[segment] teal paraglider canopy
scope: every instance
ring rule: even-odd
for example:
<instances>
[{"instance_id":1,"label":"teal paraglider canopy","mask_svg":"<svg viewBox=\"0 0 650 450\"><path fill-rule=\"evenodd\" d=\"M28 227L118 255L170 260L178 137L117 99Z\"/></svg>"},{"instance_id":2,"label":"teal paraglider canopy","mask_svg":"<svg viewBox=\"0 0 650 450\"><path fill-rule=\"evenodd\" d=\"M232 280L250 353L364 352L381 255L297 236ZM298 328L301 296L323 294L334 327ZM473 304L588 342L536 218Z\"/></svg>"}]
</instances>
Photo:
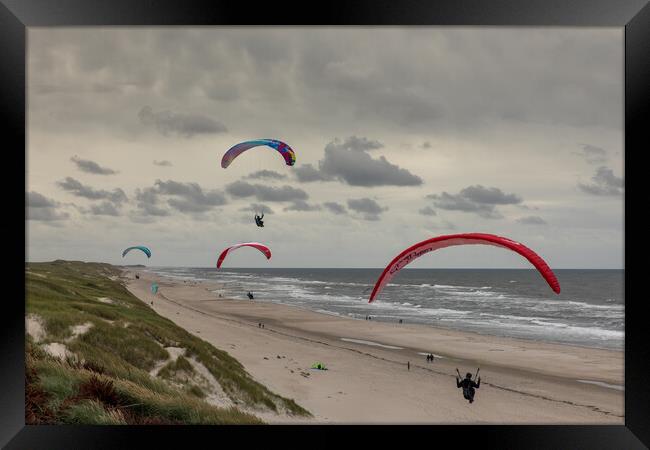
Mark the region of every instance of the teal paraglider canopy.
<instances>
[{"instance_id":1,"label":"teal paraglider canopy","mask_svg":"<svg viewBox=\"0 0 650 450\"><path fill-rule=\"evenodd\" d=\"M122 254L122 258L123 257L132 250L136 249L141 251L146 254L149 259L151 257L151 253L150 249L144 246L134 246L125 249Z\"/></svg>"},{"instance_id":2,"label":"teal paraglider canopy","mask_svg":"<svg viewBox=\"0 0 650 450\"><path fill-rule=\"evenodd\" d=\"M151 286L151 292L155 295L158 291L158 284L154 282Z\"/></svg>"}]
</instances>

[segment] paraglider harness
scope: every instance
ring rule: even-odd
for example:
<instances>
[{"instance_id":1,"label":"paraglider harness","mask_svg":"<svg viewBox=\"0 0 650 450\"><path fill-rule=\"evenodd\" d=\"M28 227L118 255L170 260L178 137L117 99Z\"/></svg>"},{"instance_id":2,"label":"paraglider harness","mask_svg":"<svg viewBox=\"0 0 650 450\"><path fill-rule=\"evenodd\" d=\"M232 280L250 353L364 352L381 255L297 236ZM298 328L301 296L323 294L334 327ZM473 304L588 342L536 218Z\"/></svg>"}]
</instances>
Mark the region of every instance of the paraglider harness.
<instances>
[{"instance_id":1,"label":"paraglider harness","mask_svg":"<svg viewBox=\"0 0 650 450\"><path fill-rule=\"evenodd\" d=\"M264 227L264 224L262 220L264 216L263 212L261 216L255 215L255 221L257 226L260 227Z\"/></svg>"},{"instance_id":2,"label":"paraglider harness","mask_svg":"<svg viewBox=\"0 0 650 450\"><path fill-rule=\"evenodd\" d=\"M458 377L456 381L457 383L457 388L463 388L463 395L471 404L474 400L475 391L475 387L477 390L480 386L480 378L477 378L480 368L478 368L475 378L478 382L474 382L471 378L471 373L467 373L466 377L463 379L460 373L457 368Z\"/></svg>"}]
</instances>

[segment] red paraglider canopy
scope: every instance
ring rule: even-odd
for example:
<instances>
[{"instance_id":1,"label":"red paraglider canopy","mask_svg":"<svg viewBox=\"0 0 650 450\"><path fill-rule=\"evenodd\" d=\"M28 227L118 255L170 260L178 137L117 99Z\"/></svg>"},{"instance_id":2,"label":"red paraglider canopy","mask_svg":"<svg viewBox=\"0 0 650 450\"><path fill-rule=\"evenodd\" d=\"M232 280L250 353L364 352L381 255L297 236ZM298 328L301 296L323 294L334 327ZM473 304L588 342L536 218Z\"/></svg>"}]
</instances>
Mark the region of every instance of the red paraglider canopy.
<instances>
[{"instance_id":1,"label":"red paraglider canopy","mask_svg":"<svg viewBox=\"0 0 650 450\"><path fill-rule=\"evenodd\" d=\"M554 273L543 259L532 250L522 244L503 237L490 234L476 233L465 233L461 234L439 236L418 243L408 248L395 257L384 270L378 279L370 296L369 303L373 301L382 289L397 272L414 260L426 253L442 248L459 245L491 245L508 249L517 252L533 264L556 294L560 294L560 285Z\"/></svg>"},{"instance_id":2,"label":"red paraglider canopy","mask_svg":"<svg viewBox=\"0 0 650 450\"><path fill-rule=\"evenodd\" d=\"M247 246L255 248L261 252L265 255L267 259L271 259L271 252L269 248L263 244L255 242L251 242L247 243L242 243L231 246L223 250L218 259L217 264L217 268L220 268L224 260L229 253L234 250L244 246Z\"/></svg>"}]
</instances>

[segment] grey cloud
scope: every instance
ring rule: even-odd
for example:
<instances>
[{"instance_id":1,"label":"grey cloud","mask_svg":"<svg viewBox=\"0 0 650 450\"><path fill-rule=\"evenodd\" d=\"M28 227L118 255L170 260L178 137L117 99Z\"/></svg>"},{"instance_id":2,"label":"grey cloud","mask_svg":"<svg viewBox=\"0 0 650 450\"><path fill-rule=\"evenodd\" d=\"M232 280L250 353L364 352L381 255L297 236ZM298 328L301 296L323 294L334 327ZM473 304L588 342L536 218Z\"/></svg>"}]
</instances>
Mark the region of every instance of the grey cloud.
<instances>
[{"instance_id":1,"label":"grey cloud","mask_svg":"<svg viewBox=\"0 0 650 450\"><path fill-rule=\"evenodd\" d=\"M278 180L287 178L286 175L281 174L277 172L270 170L263 169L253 173L249 174L246 178L251 179L273 179Z\"/></svg>"},{"instance_id":2,"label":"grey cloud","mask_svg":"<svg viewBox=\"0 0 650 450\"><path fill-rule=\"evenodd\" d=\"M234 197L240 198L253 196L256 194L256 190L255 185L242 181L236 181L226 186L225 190L229 194Z\"/></svg>"},{"instance_id":3,"label":"grey cloud","mask_svg":"<svg viewBox=\"0 0 650 450\"><path fill-rule=\"evenodd\" d=\"M319 169L325 176L334 178L353 186L384 186L388 185L399 186L408 186L421 185L423 182L421 178L387 161L385 157L381 156L377 159L373 158L361 148L351 150L347 140L342 144L334 140L326 146L324 159L319 162Z\"/></svg>"},{"instance_id":4,"label":"grey cloud","mask_svg":"<svg viewBox=\"0 0 650 450\"><path fill-rule=\"evenodd\" d=\"M188 213L197 213L204 212L211 209L211 206L203 204L197 203L194 199L188 198L172 198L167 200L168 205L172 207L181 212Z\"/></svg>"},{"instance_id":5,"label":"grey cloud","mask_svg":"<svg viewBox=\"0 0 650 450\"><path fill-rule=\"evenodd\" d=\"M480 185L466 187L457 194L450 194L444 191L440 194L431 194L426 197L433 200L435 206L441 209L475 213L484 218L493 219L504 217L495 209L496 205L518 204L523 200L514 194L504 194L499 188L486 188Z\"/></svg>"},{"instance_id":6,"label":"grey cloud","mask_svg":"<svg viewBox=\"0 0 650 450\"><path fill-rule=\"evenodd\" d=\"M123 190L118 187L111 192L104 190L97 190L91 187L84 185L74 178L66 177L64 181L59 181L58 184L61 188L77 196L93 200L108 200L116 204L120 204L127 201L127 197Z\"/></svg>"},{"instance_id":7,"label":"grey cloud","mask_svg":"<svg viewBox=\"0 0 650 450\"><path fill-rule=\"evenodd\" d=\"M90 208L90 213L94 215L119 216L120 215L117 209L114 204L108 201L104 201L98 205L92 205Z\"/></svg>"},{"instance_id":8,"label":"grey cloud","mask_svg":"<svg viewBox=\"0 0 650 450\"><path fill-rule=\"evenodd\" d=\"M538 123L557 123L581 126L590 125L620 126L620 107L621 67L618 63L621 57L620 41L605 33L579 34L568 30L549 36L543 32L512 30L485 31L453 30L432 31L423 29L414 31L375 33L358 33L356 44L349 45L351 34L344 33L336 37L318 33L305 38L314 48L302 55L299 67L313 102L330 102L333 110L339 109L360 120L381 118L389 123L407 125L411 128L446 130L452 128L475 129L495 121L524 121ZM562 69L541 75L536 61L525 58L532 53ZM359 45L365 49L364 58L359 58L354 50ZM442 57L447 63L443 65L436 64ZM602 74L602 78L590 76L595 73ZM350 49L337 50L345 45Z\"/></svg>"},{"instance_id":9,"label":"grey cloud","mask_svg":"<svg viewBox=\"0 0 650 450\"><path fill-rule=\"evenodd\" d=\"M255 185L256 191L256 196L259 200L264 201L278 202L287 201L305 200L309 197L306 192L300 189L294 188L286 185L280 188L277 188Z\"/></svg>"},{"instance_id":10,"label":"grey cloud","mask_svg":"<svg viewBox=\"0 0 650 450\"><path fill-rule=\"evenodd\" d=\"M75 154L71 159L77 166L81 170L85 172L90 173L102 175L107 175L116 174L117 172L109 168L105 168L101 166L95 162L90 160L85 160L78 158Z\"/></svg>"},{"instance_id":11,"label":"grey cloud","mask_svg":"<svg viewBox=\"0 0 650 450\"><path fill-rule=\"evenodd\" d=\"M322 209L319 205L311 205L303 200L294 200L292 204L284 208L284 211L314 211Z\"/></svg>"},{"instance_id":12,"label":"grey cloud","mask_svg":"<svg viewBox=\"0 0 650 450\"><path fill-rule=\"evenodd\" d=\"M365 130L372 124L418 130L450 132L475 130L502 120L563 124L569 126L596 125L619 130L621 126L622 50L620 32L608 29L577 30L565 29L549 34L543 30L500 29L496 30L435 29L425 27L417 29L240 29L123 29L99 33L85 29L35 30L30 37L29 86L48 91L66 85L65 102L54 95L35 97L44 114L61 112L63 104L83 130L88 122L115 130L117 120L127 129L129 117L115 117L115 110L107 107L93 109L99 99L104 106L110 101L119 110L140 110L143 98L160 98L165 104L180 104L192 95L220 102L241 99L237 109L247 115L280 100L292 104L313 105L303 114L309 123L326 113L333 131L352 120ZM97 91L110 91L119 86L121 95L85 94L89 85ZM540 63L552 63L556 70L540 72ZM273 111L281 121L290 113ZM228 122L237 120L237 114L228 114Z\"/></svg>"},{"instance_id":13,"label":"grey cloud","mask_svg":"<svg viewBox=\"0 0 650 450\"><path fill-rule=\"evenodd\" d=\"M151 216L168 216L170 212L158 206L159 204L158 194L155 188L146 188L144 189L137 189L135 197L140 215Z\"/></svg>"},{"instance_id":14,"label":"grey cloud","mask_svg":"<svg viewBox=\"0 0 650 450\"><path fill-rule=\"evenodd\" d=\"M312 164L305 164L294 168L293 173L297 176L298 181L303 182L325 181L329 181L333 179L331 176L326 175L314 168Z\"/></svg>"},{"instance_id":15,"label":"grey cloud","mask_svg":"<svg viewBox=\"0 0 650 450\"><path fill-rule=\"evenodd\" d=\"M332 143L332 145L335 145L339 148L345 149L347 150L364 151L382 148L384 146L381 142L374 140L370 140L365 137L350 136L342 142L338 139L335 139Z\"/></svg>"},{"instance_id":16,"label":"grey cloud","mask_svg":"<svg viewBox=\"0 0 650 450\"><path fill-rule=\"evenodd\" d=\"M52 208L28 208L27 216L27 220L42 221L54 221L67 219L69 216L69 214L65 212L58 212Z\"/></svg>"},{"instance_id":17,"label":"grey cloud","mask_svg":"<svg viewBox=\"0 0 650 450\"><path fill-rule=\"evenodd\" d=\"M67 219L70 215L66 212L60 212L56 210L60 203L46 197L39 193L34 191L26 193L26 210L27 220L50 222Z\"/></svg>"},{"instance_id":18,"label":"grey cloud","mask_svg":"<svg viewBox=\"0 0 650 450\"><path fill-rule=\"evenodd\" d=\"M333 213L337 215L346 214L347 212L344 206L338 203L334 202L325 202L324 201L323 206Z\"/></svg>"},{"instance_id":19,"label":"grey cloud","mask_svg":"<svg viewBox=\"0 0 650 450\"><path fill-rule=\"evenodd\" d=\"M166 167L172 166L172 163L169 161L165 160L159 161L155 160L153 161L154 165Z\"/></svg>"},{"instance_id":20,"label":"grey cloud","mask_svg":"<svg viewBox=\"0 0 650 450\"><path fill-rule=\"evenodd\" d=\"M30 207L39 208L43 208L54 207L58 204L53 200L49 199L41 194L35 191L31 191L26 194L26 205Z\"/></svg>"},{"instance_id":21,"label":"grey cloud","mask_svg":"<svg viewBox=\"0 0 650 450\"><path fill-rule=\"evenodd\" d=\"M545 220L538 216L529 216L525 217L522 217L518 219L517 220L518 223L529 225L547 225L547 223Z\"/></svg>"},{"instance_id":22,"label":"grey cloud","mask_svg":"<svg viewBox=\"0 0 650 450\"><path fill-rule=\"evenodd\" d=\"M622 195L624 190L624 182L623 178L617 177L613 174L613 170L606 167L599 167L592 179L592 184L585 184L579 183L579 188L589 194L603 196L615 196Z\"/></svg>"},{"instance_id":23,"label":"grey cloud","mask_svg":"<svg viewBox=\"0 0 650 450\"><path fill-rule=\"evenodd\" d=\"M369 198L363 198L359 199L351 199L347 201L348 207L353 210L359 213L363 214L364 219L374 221L379 220L380 214L388 209L387 207L382 207L375 201Z\"/></svg>"},{"instance_id":24,"label":"grey cloud","mask_svg":"<svg viewBox=\"0 0 650 450\"><path fill-rule=\"evenodd\" d=\"M226 132L227 128L221 123L207 116L176 113L169 111L154 112L150 106L144 106L138 114L142 124L149 125L154 125L162 135L168 135L173 133L185 137L191 137L198 134L213 134Z\"/></svg>"},{"instance_id":25,"label":"grey cloud","mask_svg":"<svg viewBox=\"0 0 650 450\"><path fill-rule=\"evenodd\" d=\"M584 157L587 162L593 164L606 162L607 158L607 153L605 149L588 144L582 144L583 149L582 152L578 152L576 153Z\"/></svg>"},{"instance_id":26,"label":"grey cloud","mask_svg":"<svg viewBox=\"0 0 650 450\"><path fill-rule=\"evenodd\" d=\"M236 181L226 186L226 192L234 197L242 198L254 196L260 201L277 202L286 202L300 200L307 200L308 196L305 191L286 185L278 188L256 184L252 184L242 181Z\"/></svg>"},{"instance_id":27,"label":"grey cloud","mask_svg":"<svg viewBox=\"0 0 650 450\"><path fill-rule=\"evenodd\" d=\"M427 206L418 210L419 214L429 216L433 216L437 215L436 211L432 208L429 206Z\"/></svg>"},{"instance_id":28,"label":"grey cloud","mask_svg":"<svg viewBox=\"0 0 650 450\"><path fill-rule=\"evenodd\" d=\"M274 212L271 208L263 204L253 203L248 207L240 208L239 211L252 212L265 214L270 215L270 214L274 214Z\"/></svg>"},{"instance_id":29,"label":"grey cloud","mask_svg":"<svg viewBox=\"0 0 650 450\"><path fill-rule=\"evenodd\" d=\"M221 191L215 190L205 191L196 183L184 183L171 180L166 181L156 180L155 185L156 189L156 193L162 195L175 196L179 198L168 199L167 203L172 207L182 212L204 212L209 210L216 206L220 206L227 203L225 196Z\"/></svg>"},{"instance_id":30,"label":"grey cloud","mask_svg":"<svg viewBox=\"0 0 650 450\"><path fill-rule=\"evenodd\" d=\"M508 204L518 204L523 200L514 194L506 194L496 187L490 188L486 188L481 185L476 185L474 186L470 186L461 190L460 195L468 199L473 202L483 204L501 205Z\"/></svg>"}]
</instances>

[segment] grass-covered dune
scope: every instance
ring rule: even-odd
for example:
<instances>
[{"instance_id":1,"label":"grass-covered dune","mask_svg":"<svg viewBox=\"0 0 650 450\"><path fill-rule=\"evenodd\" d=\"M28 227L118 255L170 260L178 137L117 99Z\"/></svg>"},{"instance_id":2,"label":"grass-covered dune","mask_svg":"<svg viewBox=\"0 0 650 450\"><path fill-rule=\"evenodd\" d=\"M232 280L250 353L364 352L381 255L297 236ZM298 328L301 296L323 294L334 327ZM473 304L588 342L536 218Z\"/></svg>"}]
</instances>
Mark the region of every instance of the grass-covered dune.
<instances>
[{"instance_id":1,"label":"grass-covered dune","mask_svg":"<svg viewBox=\"0 0 650 450\"><path fill-rule=\"evenodd\" d=\"M28 332L26 346L26 423L106 424L262 424L255 412L309 417L308 412L292 401L275 394L252 379L241 364L227 353L190 334L169 320L158 315L123 286L120 269L108 264L57 260L51 263L26 263L26 316Z\"/></svg>"}]
</instances>

